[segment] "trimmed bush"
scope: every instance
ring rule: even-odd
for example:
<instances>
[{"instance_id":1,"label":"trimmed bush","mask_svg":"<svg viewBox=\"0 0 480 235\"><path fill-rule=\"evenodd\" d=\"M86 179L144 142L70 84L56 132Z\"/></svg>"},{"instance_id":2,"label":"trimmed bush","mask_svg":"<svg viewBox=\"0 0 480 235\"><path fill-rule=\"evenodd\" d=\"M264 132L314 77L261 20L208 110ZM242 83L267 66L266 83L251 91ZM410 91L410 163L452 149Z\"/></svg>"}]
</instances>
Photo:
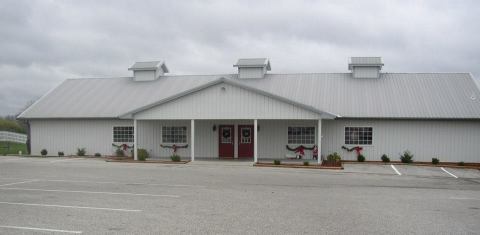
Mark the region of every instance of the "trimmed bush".
<instances>
[{"instance_id":1,"label":"trimmed bush","mask_svg":"<svg viewBox=\"0 0 480 235\"><path fill-rule=\"evenodd\" d=\"M125 155L123 150L121 148L117 148L115 152L116 156L119 157L123 157Z\"/></svg>"},{"instance_id":2,"label":"trimmed bush","mask_svg":"<svg viewBox=\"0 0 480 235\"><path fill-rule=\"evenodd\" d=\"M310 165L308 161L304 161L303 164L305 166L309 166Z\"/></svg>"},{"instance_id":3,"label":"trimmed bush","mask_svg":"<svg viewBox=\"0 0 480 235\"><path fill-rule=\"evenodd\" d=\"M101 157L101 154L99 153L95 153L94 156L97 157Z\"/></svg>"},{"instance_id":4,"label":"trimmed bush","mask_svg":"<svg viewBox=\"0 0 480 235\"><path fill-rule=\"evenodd\" d=\"M385 154L384 153L381 157L382 162L386 163L390 162L390 158Z\"/></svg>"},{"instance_id":5,"label":"trimmed bush","mask_svg":"<svg viewBox=\"0 0 480 235\"><path fill-rule=\"evenodd\" d=\"M432 164L436 164L435 165L439 163L440 162L438 158L432 158Z\"/></svg>"},{"instance_id":6,"label":"trimmed bush","mask_svg":"<svg viewBox=\"0 0 480 235\"><path fill-rule=\"evenodd\" d=\"M280 165L281 163L281 161L279 160L274 160L273 163L275 165Z\"/></svg>"},{"instance_id":7,"label":"trimmed bush","mask_svg":"<svg viewBox=\"0 0 480 235\"><path fill-rule=\"evenodd\" d=\"M62 151L58 152L58 155L59 157L64 156L64 152L60 152Z\"/></svg>"},{"instance_id":8,"label":"trimmed bush","mask_svg":"<svg viewBox=\"0 0 480 235\"><path fill-rule=\"evenodd\" d=\"M360 153L357 157L358 162L364 162L365 161L365 157L361 154Z\"/></svg>"},{"instance_id":9,"label":"trimmed bush","mask_svg":"<svg viewBox=\"0 0 480 235\"><path fill-rule=\"evenodd\" d=\"M465 166L465 164L462 160L460 163L459 161L457 165L460 166Z\"/></svg>"},{"instance_id":10,"label":"trimmed bush","mask_svg":"<svg viewBox=\"0 0 480 235\"><path fill-rule=\"evenodd\" d=\"M149 155L146 149L139 149L137 150L138 160L143 161L145 161L149 156Z\"/></svg>"},{"instance_id":11,"label":"trimmed bush","mask_svg":"<svg viewBox=\"0 0 480 235\"><path fill-rule=\"evenodd\" d=\"M400 156L400 159L402 163L411 163L413 162L413 158L414 156L410 151L406 150L407 151L404 151L403 155Z\"/></svg>"},{"instance_id":12,"label":"trimmed bush","mask_svg":"<svg viewBox=\"0 0 480 235\"><path fill-rule=\"evenodd\" d=\"M77 148L77 156L85 156L86 152L86 149L84 148Z\"/></svg>"},{"instance_id":13,"label":"trimmed bush","mask_svg":"<svg viewBox=\"0 0 480 235\"><path fill-rule=\"evenodd\" d=\"M176 162L180 162L181 161L181 157L179 155L175 154L174 154L170 157L172 161Z\"/></svg>"},{"instance_id":14,"label":"trimmed bush","mask_svg":"<svg viewBox=\"0 0 480 235\"><path fill-rule=\"evenodd\" d=\"M46 156L48 153L49 152L45 149L42 149L40 153L41 153L42 156Z\"/></svg>"},{"instance_id":15,"label":"trimmed bush","mask_svg":"<svg viewBox=\"0 0 480 235\"><path fill-rule=\"evenodd\" d=\"M336 152L332 153L334 154L329 154L327 157L327 161L332 162L340 162L341 160L341 156Z\"/></svg>"}]
</instances>

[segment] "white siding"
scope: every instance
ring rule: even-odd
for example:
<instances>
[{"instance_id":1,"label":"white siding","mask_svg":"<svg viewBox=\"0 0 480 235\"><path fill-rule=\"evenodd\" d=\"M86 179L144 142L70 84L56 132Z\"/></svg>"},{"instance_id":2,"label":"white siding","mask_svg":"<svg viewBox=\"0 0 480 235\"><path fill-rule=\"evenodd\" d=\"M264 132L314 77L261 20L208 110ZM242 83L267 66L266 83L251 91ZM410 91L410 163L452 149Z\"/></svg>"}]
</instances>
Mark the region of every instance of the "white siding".
<instances>
[{"instance_id":1,"label":"white siding","mask_svg":"<svg viewBox=\"0 0 480 235\"><path fill-rule=\"evenodd\" d=\"M379 67L354 67L353 70L353 74L354 78L378 78L379 76L379 71L380 71Z\"/></svg>"},{"instance_id":2,"label":"white siding","mask_svg":"<svg viewBox=\"0 0 480 235\"><path fill-rule=\"evenodd\" d=\"M77 148L86 148L87 155L92 155L97 152L103 155L112 155L116 148L112 147L113 139L113 126L133 126L133 120L66 120L51 120L30 120L31 140L31 149L33 155L40 155L40 151L45 148L50 155L57 155L58 151L62 151L67 155L76 154Z\"/></svg>"},{"instance_id":3,"label":"white siding","mask_svg":"<svg viewBox=\"0 0 480 235\"><path fill-rule=\"evenodd\" d=\"M135 82L136 81L152 81L156 79L156 72L152 70L153 71L134 71Z\"/></svg>"},{"instance_id":4,"label":"white siding","mask_svg":"<svg viewBox=\"0 0 480 235\"><path fill-rule=\"evenodd\" d=\"M281 119L318 119L320 115L292 104L285 103L273 98L269 97L241 88L224 83L221 83L174 100L135 114L136 119L164 119L168 120L183 119Z\"/></svg>"},{"instance_id":5,"label":"white siding","mask_svg":"<svg viewBox=\"0 0 480 235\"><path fill-rule=\"evenodd\" d=\"M433 157L439 158L442 161L457 162L461 161L468 162L480 162L480 153L477 146L480 142L480 121L461 121L403 120L324 120L322 131L323 135L322 150L323 155L336 152L342 155L343 159L350 160L356 160L356 156L354 152L348 152L340 148L344 143L344 126L373 126L373 143L371 146L365 145L363 152L367 160L380 160L381 155L385 153L393 160L398 161L401 153L406 150L411 151L414 155L414 161L425 161L430 162ZM351 145L347 147L352 147L356 145Z\"/></svg>"},{"instance_id":6,"label":"white siding","mask_svg":"<svg viewBox=\"0 0 480 235\"><path fill-rule=\"evenodd\" d=\"M266 71L265 68L259 67L258 68L252 67L247 67L245 68L240 68L238 69L239 73L239 78L242 79L250 79L263 78Z\"/></svg>"},{"instance_id":7,"label":"white siding","mask_svg":"<svg viewBox=\"0 0 480 235\"><path fill-rule=\"evenodd\" d=\"M190 144L190 121L171 121L165 120L161 121L155 120L147 121L141 120L137 120L138 132L138 148L142 148L147 150L151 157L169 157L173 153L171 148L164 148L159 145L162 144L162 126L187 126L187 144ZM177 149L177 153L183 158L189 158L190 154L189 148L181 148ZM198 144L199 139L196 139ZM170 143L165 145L171 145ZM177 145L183 145L182 143Z\"/></svg>"}]
</instances>

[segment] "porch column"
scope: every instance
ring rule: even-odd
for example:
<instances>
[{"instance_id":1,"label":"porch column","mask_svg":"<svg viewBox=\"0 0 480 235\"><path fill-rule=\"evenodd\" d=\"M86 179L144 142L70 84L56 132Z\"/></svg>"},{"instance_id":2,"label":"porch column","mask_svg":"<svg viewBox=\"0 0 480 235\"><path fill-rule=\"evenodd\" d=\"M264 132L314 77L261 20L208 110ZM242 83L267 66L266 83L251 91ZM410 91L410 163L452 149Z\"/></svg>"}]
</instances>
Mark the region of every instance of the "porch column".
<instances>
[{"instance_id":1,"label":"porch column","mask_svg":"<svg viewBox=\"0 0 480 235\"><path fill-rule=\"evenodd\" d=\"M134 118L134 147L134 159L135 161L138 160L138 154L137 152L138 148L137 143L138 145L138 139L137 141L138 137L137 124L137 120L138 119Z\"/></svg>"},{"instance_id":2,"label":"porch column","mask_svg":"<svg viewBox=\"0 0 480 235\"><path fill-rule=\"evenodd\" d=\"M194 138L195 134L195 122L192 118L191 122L190 131L190 147L191 153L190 151L191 158L191 162L195 161L194 160L194 156L195 156L194 152L195 140Z\"/></svg>"},{"instance_id":3,"label":"porch column","mask_svg":"<svg viewBox=\"0 0 480 235\"><path fill-rule=\"evenodd\" d=\"M321 164L321 149L322 133L322 120L320 119L318 120L317 131L318 135L317 142L318 154L317 158L318 164Z\"/></svg>"},{"instance_id":4,"label":"porch column","mask_svg":"<svg viewBox=\"0 0 480 235\"><path fill-rule=\"evenodd\" d=\"M257 163L258 161L258 130L258 121L256 118L254 121L254 125L253 129L254 133L254 163Z\"/></svg>"}]
</instances>

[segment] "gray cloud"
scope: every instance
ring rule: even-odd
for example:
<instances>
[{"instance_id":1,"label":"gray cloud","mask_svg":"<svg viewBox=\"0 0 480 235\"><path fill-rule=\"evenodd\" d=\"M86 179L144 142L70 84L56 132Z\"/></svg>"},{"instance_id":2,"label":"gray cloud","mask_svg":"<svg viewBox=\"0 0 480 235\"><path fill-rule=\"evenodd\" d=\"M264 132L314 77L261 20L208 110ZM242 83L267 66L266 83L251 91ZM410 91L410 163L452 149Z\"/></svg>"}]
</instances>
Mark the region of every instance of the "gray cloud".
<instances>
[{"instance_id":1,"label":"gray cloud","mask_svg":"<svg viewBox=\"0 0 480 235\"><path fill-rule=\"evenodd\" d=\"M476 1L265 1L93 1L1 1L0 9L0 115L15 114L29 101L39 97L69 77L100 77L129 76L128 68L135 60L165 59L171 71L176 74L234 73L232 65L238 57L270 57L274 73L301 72L346 72L347 57L379 55L384 57L386 71L393 72L471 72L475 75L480 75L480 37L478 23L480 19L480 2Z\"/></svg>"}]
</instances>

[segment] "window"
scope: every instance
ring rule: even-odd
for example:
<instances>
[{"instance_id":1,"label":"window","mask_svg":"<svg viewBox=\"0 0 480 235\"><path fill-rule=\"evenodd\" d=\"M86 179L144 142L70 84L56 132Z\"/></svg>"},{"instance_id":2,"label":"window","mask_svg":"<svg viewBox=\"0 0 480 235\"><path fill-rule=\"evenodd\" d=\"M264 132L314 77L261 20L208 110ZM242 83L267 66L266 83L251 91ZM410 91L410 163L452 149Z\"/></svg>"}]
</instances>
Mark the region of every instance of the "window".
<instances>
[{"instance_id":1,"label":"window","mask_svg":"<svg viewBox=\"0 0 480 235\"><path fill-rule=\"evenodd\" d=\"M130 126L120 126L116 127L113 127L113 142L134 142L134 128Z\"/></svg>"},{"instance_id":2,"label":"window","mask_svg":"<svg viewBox=\"0 0 480 235\"><path fill-rule=\"evenodd\" d=\"M345 144L350 145L371 145L372 143L372 138L373 128L371 127L345 127Z\"/></svg>"},{"instance_id":3,"label":"window","mask_svg":"<svg viewBox=\"0 0 480 235\"><path fill-rule=\"evenodd\" d=\"M163 126L162 129L162 142L165 143L187 143L187 128L185 127L164 126Z\"/></svg>"},{"instance_id":4,"label":"window","mask_svg":"<svg viewBox=\"0 0 480 235\"><path fill-rule=\"evenodd\" d=\"M315 127L288 127L288 144L315 144Z\"/></svg>"}]
</instances>

